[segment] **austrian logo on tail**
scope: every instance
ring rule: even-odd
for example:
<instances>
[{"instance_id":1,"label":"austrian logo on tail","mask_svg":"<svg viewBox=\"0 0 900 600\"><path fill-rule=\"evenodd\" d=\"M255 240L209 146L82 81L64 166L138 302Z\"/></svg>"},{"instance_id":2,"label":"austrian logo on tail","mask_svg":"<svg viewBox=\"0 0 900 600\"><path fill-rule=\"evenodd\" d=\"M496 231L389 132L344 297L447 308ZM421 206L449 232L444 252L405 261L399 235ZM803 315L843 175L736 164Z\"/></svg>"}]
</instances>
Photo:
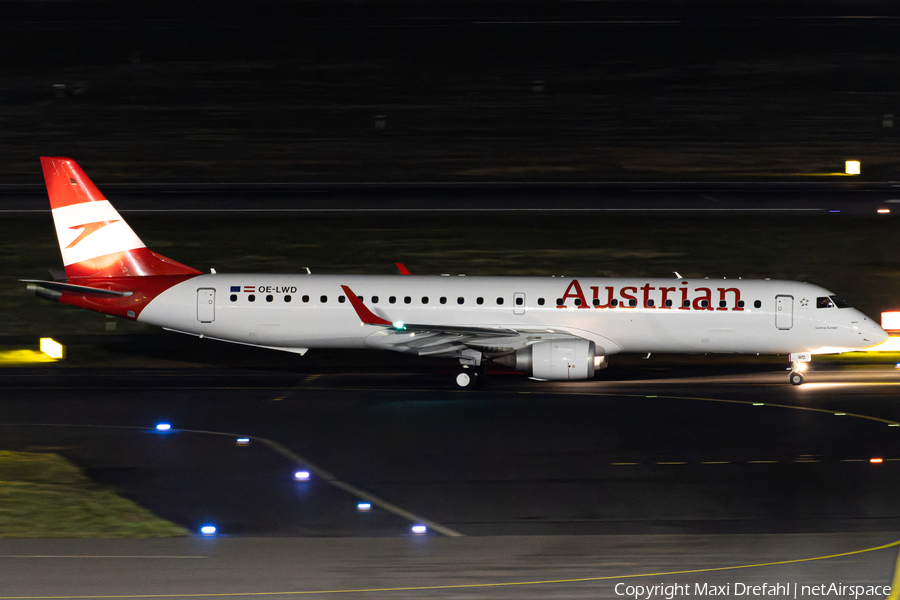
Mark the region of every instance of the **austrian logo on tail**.
<instances>
[{"instance_id":1,"label":"austrian logo on tail","mask_svg":"<svg viewBox=\"0 0 900 600\"><path fill-rule=\"evenodd\" d=\"M116 220L87 223L69 227L69 229L75 230L82 228L81 233L69 244L64 249L69 249L75 246L88 236L106 226L119 221L117 218Z\"/></svg>"}]
</instances>

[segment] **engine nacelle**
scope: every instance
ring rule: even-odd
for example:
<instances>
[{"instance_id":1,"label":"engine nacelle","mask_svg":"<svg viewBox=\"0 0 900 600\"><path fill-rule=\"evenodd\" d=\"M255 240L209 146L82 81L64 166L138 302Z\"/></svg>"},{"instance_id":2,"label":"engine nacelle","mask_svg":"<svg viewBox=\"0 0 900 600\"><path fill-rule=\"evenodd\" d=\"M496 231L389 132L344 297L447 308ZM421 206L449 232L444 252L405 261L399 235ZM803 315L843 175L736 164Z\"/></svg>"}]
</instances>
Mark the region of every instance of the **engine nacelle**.
<instances>
[{"instance_id":1,"label":"engine nacelle","mask_svg":"<svg viewBox=\"0 0 900 600\"><path fill-rule=\"evenodd\" d=\"M606 368L606 356L597 354L594 342L582 339L556 339L536 343L513 354L496 359L496 361L526 373L538 379L553 380L583 380L592 378L596 368Z\"/></svg>"}]
</instances>

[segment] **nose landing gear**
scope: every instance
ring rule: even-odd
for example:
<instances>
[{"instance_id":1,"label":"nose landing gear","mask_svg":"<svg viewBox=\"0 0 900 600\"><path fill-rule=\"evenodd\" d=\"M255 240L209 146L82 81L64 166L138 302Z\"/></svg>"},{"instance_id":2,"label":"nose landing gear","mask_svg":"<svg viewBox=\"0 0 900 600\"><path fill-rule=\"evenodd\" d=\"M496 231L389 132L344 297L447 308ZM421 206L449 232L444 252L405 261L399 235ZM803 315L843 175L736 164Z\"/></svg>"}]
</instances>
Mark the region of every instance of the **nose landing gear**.
<instances>
[{"instance_id":1,"label":"nose landing gear","mask_svg":"<svg viewBox=\"0 0 900 600\"><path fill-rule=\"evenodd\" d=\"M791 365L790 370L789 380L792 385L798 386L802 384L804 380L802 372L806 370L811 359L811 353L806 352L802 353L794 353L790 354Z\"/></svg>"}]
</instances>

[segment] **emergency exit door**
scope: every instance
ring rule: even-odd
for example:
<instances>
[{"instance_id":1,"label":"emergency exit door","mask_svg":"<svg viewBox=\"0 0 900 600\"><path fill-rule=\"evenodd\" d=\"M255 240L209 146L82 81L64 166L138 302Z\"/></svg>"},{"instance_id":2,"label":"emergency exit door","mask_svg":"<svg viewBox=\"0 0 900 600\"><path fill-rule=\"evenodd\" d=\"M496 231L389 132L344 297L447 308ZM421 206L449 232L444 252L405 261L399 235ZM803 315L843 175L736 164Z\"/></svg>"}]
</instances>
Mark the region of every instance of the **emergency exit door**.
<instances>
[{"instance_id":1,"label":"emergency exit door","mask_svg":"<svg viewBox=\"0 0 900 600\"><path fill-rule=\"evenodd\" d=\"M209 323L214 321L215 317L215 289L202 288L197 290L197 317L199 322Z\"/></svg>"},{"instance_id":2,"label":"emergency exit door","mask_svg":"<svg viewBox=\"0 0 900 600\"><path fill-rule=\"evenodd\" d=\"M778 295L776 298L776 328L784 330L791 329L792 327L793 315L793 296L785 295Z\"/></svg>"}]
</instances>

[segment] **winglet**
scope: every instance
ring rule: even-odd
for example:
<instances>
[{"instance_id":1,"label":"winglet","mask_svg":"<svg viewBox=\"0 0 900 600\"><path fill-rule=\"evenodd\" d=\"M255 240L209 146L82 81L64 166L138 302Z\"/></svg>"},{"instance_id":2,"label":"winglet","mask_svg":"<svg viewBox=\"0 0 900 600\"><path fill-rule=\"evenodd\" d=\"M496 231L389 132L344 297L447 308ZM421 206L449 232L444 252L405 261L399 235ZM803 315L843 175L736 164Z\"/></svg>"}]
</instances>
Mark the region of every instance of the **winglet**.
<instances>
[{"instance_id":1,"label":"winglet","mask_svg":"<svg viewBox=\"0 0 900 600\"><path fill-rule=\"evenodd\" d=\"M342 288L363 324L378 325L385 325L392 326L393 323L376 315L369 310L358 296L354 294L352 290L348 286L342 285Z\"/></svg>"},{"instance_id":2,"label":"winglet","mask_svg":"<svg viewBox=\"0 0 900 600\"><path fill-rule=\"evenodd\" d=\"M403 275L411 275L411 272L407 269L403 263L396 262L395 264L398 269L400 274Z\"/></svg>"}]
</instances>

